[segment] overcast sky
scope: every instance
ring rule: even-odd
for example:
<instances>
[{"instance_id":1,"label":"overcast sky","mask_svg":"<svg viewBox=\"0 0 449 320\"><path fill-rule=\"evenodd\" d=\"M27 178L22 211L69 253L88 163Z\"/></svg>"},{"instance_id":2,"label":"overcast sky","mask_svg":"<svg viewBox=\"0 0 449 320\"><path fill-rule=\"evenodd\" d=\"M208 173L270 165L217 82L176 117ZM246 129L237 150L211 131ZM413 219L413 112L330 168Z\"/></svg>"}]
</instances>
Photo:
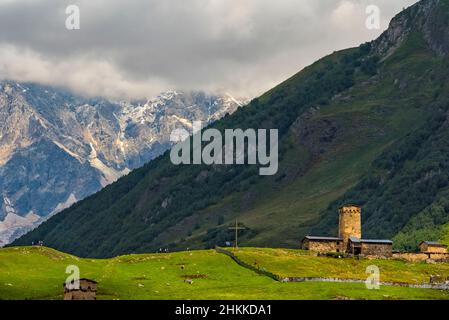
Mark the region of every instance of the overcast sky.
<instances>
[{"instance_id":1,"label":"overcast sky","mask_svg":"<svg viewBox=\"0 0 449 320\"><path fill-rule=\"evenodd\" d=\"M374 39L388 26L389 20L403 8L413 4L416 0L81 0L0 0L0 77L20 81L28 81L65 86L85 95L101 95L113 98L132 98L149 97L168 89L189 90L226 91L238 97L253 97L264 92L324 55ZM380 8L381 30L369 30L364 26L367 18L366 7L372 3ZM66 6L76 4L80 10L80 30L67 30L65 25L66 17Z\"/></svg>"}]
</instances>

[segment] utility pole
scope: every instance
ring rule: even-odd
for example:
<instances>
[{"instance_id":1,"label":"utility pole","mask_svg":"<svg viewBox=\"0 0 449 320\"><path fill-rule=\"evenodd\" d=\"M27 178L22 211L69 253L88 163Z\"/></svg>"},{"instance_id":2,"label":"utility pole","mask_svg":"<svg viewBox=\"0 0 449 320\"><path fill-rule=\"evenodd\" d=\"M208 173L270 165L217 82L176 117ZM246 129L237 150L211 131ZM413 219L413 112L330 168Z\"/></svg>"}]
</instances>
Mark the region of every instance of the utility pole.
<instances>
[{"instance_id":1,"label":"utility pole","mask_svg":"<svg viewBox=\"0 0 449 320\"><path fill-rule=\"evenodd\" d=\"M243 230L247 229L244 227L239 227L238 225L238 221L236 218L235 222L235 226L233 227L229 227L230 230L234 230L235 232L235 249L238 249L238 232L239 230Z\"/></svg>"}]
</instances>

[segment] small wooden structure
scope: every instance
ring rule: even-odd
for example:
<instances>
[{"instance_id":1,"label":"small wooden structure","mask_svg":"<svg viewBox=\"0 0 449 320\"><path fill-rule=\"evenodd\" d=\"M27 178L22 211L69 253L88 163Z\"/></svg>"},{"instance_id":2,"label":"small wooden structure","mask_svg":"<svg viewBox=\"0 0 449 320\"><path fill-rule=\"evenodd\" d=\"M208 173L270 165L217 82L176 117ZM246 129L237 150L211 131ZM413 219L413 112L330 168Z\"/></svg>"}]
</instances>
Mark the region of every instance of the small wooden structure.
<instances>
[{"instance_id":1,"label":"small wooden structure","mask_svg":"<svg viewBox=\"0 0 449 320\"><path fill-rule=\"evenodd\" d=\"M66 283L63 284L64 290L64 300L96 300L97 282L92 280L83 278L79 280L79 288L75 289L69 288Z\"/></svg>"}]
</instances>

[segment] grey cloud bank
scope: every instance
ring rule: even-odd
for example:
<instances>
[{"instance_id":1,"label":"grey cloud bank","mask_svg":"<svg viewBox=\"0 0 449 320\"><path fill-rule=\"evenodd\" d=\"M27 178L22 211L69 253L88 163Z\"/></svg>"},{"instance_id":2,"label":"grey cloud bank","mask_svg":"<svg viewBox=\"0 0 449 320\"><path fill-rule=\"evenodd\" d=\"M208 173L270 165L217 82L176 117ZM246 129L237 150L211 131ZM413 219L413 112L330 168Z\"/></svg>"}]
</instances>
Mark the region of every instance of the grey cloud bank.
<instances>
[{"instance_id":1,"label":"grey cloud bank","mask_svg":"<svg viewBox=\"0 0 449 320\"><path fill-rule=\"evenodd\" d=\"M116 98L137 98L151 96L167 89L221 91L227 91L235 95L254 96L264 92L319 58L333 51L356 45L374 38L386 28L390 19L404 7L414 4L416 0L233 0L131 0L127 1L111 0L0 0L0 77L20 81L31 81L54 85L62 85L85 95L101 95ZM368 30L365 26L366 15L365 10L370 3L379 6L381 13L381 30ZM69 30L65 29L66 7L73 4L79 6L81 14L81 30Z\"/></svg>"}]
</instances>

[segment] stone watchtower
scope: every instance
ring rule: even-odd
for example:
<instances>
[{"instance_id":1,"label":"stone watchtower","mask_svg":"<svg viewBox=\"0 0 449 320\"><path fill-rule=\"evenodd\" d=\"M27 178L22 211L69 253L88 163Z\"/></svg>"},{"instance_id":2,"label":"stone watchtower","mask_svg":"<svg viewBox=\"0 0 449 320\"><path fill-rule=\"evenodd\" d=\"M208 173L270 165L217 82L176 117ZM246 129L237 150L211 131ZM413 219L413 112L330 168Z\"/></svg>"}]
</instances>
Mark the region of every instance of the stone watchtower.
<instances>
[{"instance_id":1,"label":"stone watchtower","mask_svg":"<svg viewBox=\"0 0 449 320\"><path fill-rule=\"evenodd\" d=\"M353 205L347 205L339 208L339 238L343 238L343 250L347 250L348 241L350 237L355 237L361 240L361 207Z\"/></svg>"}]
</instances>

